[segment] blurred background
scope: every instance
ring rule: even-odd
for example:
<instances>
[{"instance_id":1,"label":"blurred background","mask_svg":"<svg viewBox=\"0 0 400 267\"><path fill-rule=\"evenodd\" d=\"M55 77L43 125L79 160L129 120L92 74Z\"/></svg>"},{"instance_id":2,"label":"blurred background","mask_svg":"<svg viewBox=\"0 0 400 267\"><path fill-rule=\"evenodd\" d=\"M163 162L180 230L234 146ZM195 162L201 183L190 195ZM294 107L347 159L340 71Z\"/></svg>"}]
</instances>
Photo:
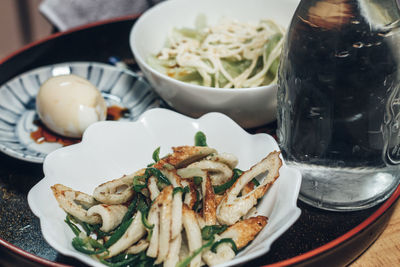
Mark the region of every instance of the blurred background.
<instances>
[{"instance_id":1,"label":"blurred background","mask_svg":"<svg viewBox=\"0 0 400 267\"><path fill-rule=\"evenodd\" d=\"M0 32L1 36L0 43L0 58L3 58L14 51L20 48L24 45L33 41L41 39L50 34L51 34L53 27L39 11L38 7L42 0L0 0Z\"/></svg>"}]
</instances>

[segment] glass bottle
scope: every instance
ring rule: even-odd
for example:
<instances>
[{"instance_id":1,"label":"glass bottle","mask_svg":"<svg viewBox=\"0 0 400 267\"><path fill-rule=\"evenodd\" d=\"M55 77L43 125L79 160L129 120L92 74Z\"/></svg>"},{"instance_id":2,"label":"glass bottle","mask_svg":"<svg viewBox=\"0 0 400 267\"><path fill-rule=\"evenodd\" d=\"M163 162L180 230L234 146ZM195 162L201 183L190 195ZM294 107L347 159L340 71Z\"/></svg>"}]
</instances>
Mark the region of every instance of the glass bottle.
<instances>
[{"instance_id":1,"label":"glass bottle","mask_svg":"<svg viewBox=\"0 0 400 267\"><path fill-rule=\"evenodd\" d=\"M388 198L398 185L400 177L400 88L400 18L397 0L302 0L295 13L287 33L278 75L278 136L283 156L287 163L301 170L303 177L300 199L307 203L324 209L341 211L364 209L377 204Z\"/></svg>"}]
</instances>

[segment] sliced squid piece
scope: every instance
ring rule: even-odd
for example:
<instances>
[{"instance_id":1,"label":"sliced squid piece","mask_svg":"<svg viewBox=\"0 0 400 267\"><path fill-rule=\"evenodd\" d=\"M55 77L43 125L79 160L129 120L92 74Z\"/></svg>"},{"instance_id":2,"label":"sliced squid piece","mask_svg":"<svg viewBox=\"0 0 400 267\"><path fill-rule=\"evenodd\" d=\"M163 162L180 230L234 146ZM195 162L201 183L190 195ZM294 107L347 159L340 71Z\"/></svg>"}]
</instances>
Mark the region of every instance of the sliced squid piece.
<instances>
[{"instance_id":1,"label":"sliced squid piece","mask_svg":"<svg viewBox=\"0 0 400 267\"><path fill-rule=\"evenodd\" d=\"M226 243L223 243L217 246L216 253L215 253L210 250L205 251L202 255L202 258L205 263L209 266L213 266L224 263L228 261L229 261L235 257L235 253L232 248L230 244ZM217 239L216 237L216 241L220 239L222 239L218 237Z\"/></svg>"},{"instance_id":2,"label":"sliced squid piece","mask_svg":"<svg viewBox=\"0 0 400 267\"><path fill-rule=\"evenodd\" d=\"M184 203L185 204L192 210L197 200L197 191L194 182L188 179L182 179L181 182L182 186L184 187L188 186L190 191L190 192L185 194Z\"/></svg>"},{"instance_id":3,"label":"sliced squid piece","mask_svg":"<svg viewBox=\"0 0 400 267\"><path fill-rule=\"evenodd\" d=\"M208 160L200 160L202 161L195 162L189 165L188 168L199 168L209 173L213 185L219 185L224 183L228 181L232 177L233 173L232 169L227 166L226 164L219 162Z\"/></svg>"},{"instance_id":4,"label":"sliced squid piece","mask_svg":"<svg viewBox=\"0 0 400 267\"><path fill-rule=\"evenodd\" d=\"M87 209L99 203L91 196L85 193L78 191L76 191L68 187L61 184L55 184L51 188L56 199L62 209L73 216L82 221L91 224L97 224L101 223L101 217L96 214L92 215L87 215Z\"/></svg>"},{"instance_id":5,"label":"sliced squid piece","mask_svg":"<svg viewBox=\"0 0 400 267\"><path fill-rule=\"evenodd\" d=\"M182 229L182 206L183 202L182 197L183 196L182 192L177 192L173 195L172 206L172 212L171 233L171 239L177 238L178 233L179 235ZM181 181L181 177L177 174L175 170L161 169L163 170L160 170L168 179L171 183L174 188L177 187L182 187Z\"/></svg>"},{"instance_id":6,"label":"sliced squid piece","mask_svg":"<svg viewBox=\"0 0 400 267\"><path fill-rule=\"evenodd\" d=\"M147 187L149 192L150 198L152 201L157 198L157 197L160 193L160 189L159 191L157 184L157 179L153 176L151 176L148 180L148 182Z\"/></svg>"},{"instance_id":7,"label":"sliced squid piece","mask_svg":"<svg viewBox=\"0 0 400 267\"><path fill-rule=\"evenodd\" d=\"M192 254L194 251L202 246L202 242L201 231L198 223L196 217L196 213L185 205L183 207L183 225L185 229L190 254ZM197 267L201 265L201 253L191 260L190 264L191 267Z\"/></svg>"},{"instance_id":8,"label":"sliced squid piece","mask_svg":"<svg viewBox=\"0 0 400 267\"><path fill-rule=\"evenodd\" d=\"M251 241L252 241L259 232L264 228L268 221L268 218L264 216L257 216L240 221L231 226L220 235L221 238L232 238L236 245L238 249L240 249L247 245Z\"/></svg>"},{"instance_id":9,"label":"sliced squid piece","mask_svg":"<svg viewBox=\"0 0 400 267\"><path fill-rule=\"evenodd\" d=\"M179 255L181 247L182 239L181 233L178 233L180 234L176 236L176 238L171 241L170 242L170 248L166 259L163 266L166 267L175 267L179 261Z\"/></svg>"},{"instance_id":10,"label":"sliced squid piece","mask_svg":"<svg viewBox=\"0 0 400 267\"><path fill-rule=\"evenodd\" d=\"M100 216L102 221L102 225L100 229L101 230L105 232L108 232L116 228L121 222L128 209L126 206L122 205L114 205L100 204L92 207L87 211L87 215L91 216L95 215L99 215Z\"/></svg>"},{"instance_id":11,"label":"sliced squid piece","mask_svg":"<svg viewBox=\"0 0 400 267\"><path fill-rule=\"evenodd\" d=\"M202 177L205 176L205 172L200 168L192 167L185 167L187 168L182 168L177 170L177 174L182 178L188 179L186 178L192 178L196 176Z\"/></svg>"},{"instance_id":12,"label":"sliced squid piece","mask_svg":"<svg viewBox=\"0 0 400 267\"><path fill-rule=\"evenodd\" d=\"M238 158L234 155L230 153L221 153L217 154L212 154L206 157L207 160L215 161L223 163L227 165L232 169L236 167L238 163Z\"/></svg>"},{"instance_id":13,"label":"sliced squid piece","mask_svg":"<svg viewBox=\"0 0 400 267\"><path fill-rule=\"evenodd\" d=\"M151 236L149 246L146 252L146 255L153 258L156 258L158 254L159 240L159 228L160 224L159 219L159 205L157 197L151 206L148 215L148 221L150 225L154 225L152 230L151 231Z\"/></svg>"},{"instance_id":14,"label":"sliced squid piece","mask_svg":"<svg viewBox=\"0 0 400 267\"><path fill-rule=\"evenodd\" d=\"M243 173L237 180L232 187L228 189L217 208L217 219L222 224L232 225L238 221L243 216L257 203L257 200L263 196L269 188L279 176L279 170L282 164L282 162L279 156L279 152L273 151L265 158L255 165L249 170ZM238 196L244 186L257 176L265 172L269 172L259 186L249 193L243 196L239 197Z\"/></svg>"},{"instance_id":15,"label":"sliced squid piece","mask_svg":"<svg viewBox=\"0 0 400 267\"><path fill-rule=\"evenodd\" d=\"M216 194L215 195L216 206L218 207L224 197L224 195L220 195Z\"/></svg>"},{"instance_id":16,"label":"sliced squid piece","mask_svg":"<svg viewBox=\"0 0 400 267\"><path fill-rule=\"evenodd\" d=\"M167 163L173 165L177 169L184 167L209 155L216 152L216 150L212 148L207 147L193 146L180 146L178 147L173 147L173 153L158 162L154 166L157 168L164 166Z\"/></svg>"},{"instance_id":17,"label":"sliced squid piece","mask_svg":"<svg viewBox=\"0 0 400 267\"><path fill-rule=\"evenodd\" d=\"M171 185L164 188L161 192L157 200L160 210L160 223L158 249L158 253L157 258L154 264L159 264L163 262L166 258L168 254L171 235L172 210L172 198L173 188Z\"/></svg>"},{"instance_id":18,"label":"sliced squid piece","mask_svg":"<svg viewBox=\"0 0 400 267\"><path fill-rule=\"evenodd\" d=\"M140 211L138 211L134 217L133 221L132 222L126 231L117 242L112 245L112 246L108 248L108 254L104 254L104 258L109 258L114 256L127 249L134 244L140 240L146 233L146 229L142 223L141 217L142 215Z\"/></svg>"},{"instance_id":19,"label":"sliced squid piece","mask_svg":"<svg viewBox=\"0 0 400 267\"><path fill-rule=\"evenodd\" d=\"M134 194L134 190L132 189L133 177L139 175L144 175L144 169L142 169L130 175L125 175L122 177L102 184L95 188L93 195L97 201L107 204L122 204L128 201L132 198Z\"/></svg>"},{"instance_id":20,"label":"sliced squid piece","mask_svg":"<svg viewBox=\"0 0 400 267\"><path fill-rule=\"evenodd\" d=\"M217 223L216 214L216 203L214 191L212 186L211 181L209 176L206 176L204 180L203 178L202 184L203 206L202 210L203 218L205 222L206 225L214 225Z\"/></svg>"},{"instance_id":21,"label":"sliced squid piece","mask_svg":"<svg viewBox=\"0 0 400 267\"><path fill-rule=\"evenodd\" d=\"M149 245L149 242L143 239L140 240L140 241L130 247L126 250L126 254L138 254L143 251L147 249Z\"/></svg>"},{"instance_id":22,"label":"sliced squid piece","mask_svg":"<svg viewBox=\"0 0 400 267\"><path fill-rule=\"evenodd\" d=\"M141 216L142 216L140 211L138 211L134 216L133 221L125 232L117 242L113 244L110 248L108 248L109 253L108 254L100 255L105 258L109 258L114 256L125 250L130 247L138 241L144 236L146 232L146 228L143 225L141 220Z\"/></svg>"}]
</instances>

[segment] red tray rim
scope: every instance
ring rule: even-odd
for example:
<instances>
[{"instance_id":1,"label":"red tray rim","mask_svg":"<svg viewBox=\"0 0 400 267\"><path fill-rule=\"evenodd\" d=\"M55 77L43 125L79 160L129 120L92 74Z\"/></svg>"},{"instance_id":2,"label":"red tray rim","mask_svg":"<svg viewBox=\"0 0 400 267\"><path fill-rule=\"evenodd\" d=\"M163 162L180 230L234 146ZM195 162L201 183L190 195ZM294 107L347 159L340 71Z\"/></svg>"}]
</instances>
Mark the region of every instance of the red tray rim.
<instances>
[{"instance_id":1,"label":"red tray rim","mask_svg":"<svg viewBox=\"0 0 400 267\"><path fill-rule=\"evenodd\" d=\"M264 266L265 267L287 266L303 262L314 257L332 249L355 236L369 226L382 215L396 202L400 195L400 184L389 198L370 216L358 225L341 236L319 247L292 258ZM0 60L0 65L21 53L33 47L41 44L47 41L75 32L111 23L132 20L138 18L141 14L133 14L131 15L123 16L95 22L72 28L66 31L55 33L37 41L30 43L15 51ZM4 240L0 236L0 244L11 251L29 260L48 266L58 266L56 267L70 266L63 264L54 262L40 257L24 250Z\"/></svg>"}]
</instances>

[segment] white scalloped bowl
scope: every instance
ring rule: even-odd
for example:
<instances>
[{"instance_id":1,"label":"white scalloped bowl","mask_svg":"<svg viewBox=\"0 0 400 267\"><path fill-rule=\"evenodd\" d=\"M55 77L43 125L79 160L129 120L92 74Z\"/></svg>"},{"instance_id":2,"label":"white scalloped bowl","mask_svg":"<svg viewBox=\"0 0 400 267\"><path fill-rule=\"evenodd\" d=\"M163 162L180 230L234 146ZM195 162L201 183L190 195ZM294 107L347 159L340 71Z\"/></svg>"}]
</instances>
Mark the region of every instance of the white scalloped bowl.
<instances>
[{"instance_id":1,"label":"white scalloped bowl","mask_svg":"<svg viewBox=\"0 0 400 267\"><path fill-rule=\"evenodd\" d=\"M202 14L206 16L208 24L214 25L223 17L236 19L240 21L257 23L262 19L272 19L287 29L298 4L300 0L169 0L158 4L144 13L133 26L130 36L130 46L136 61L155 91L172 107L181 113L194 117L198 117L209 112L220 112L226 114L243 127L250 128L266 124L275 120L277 103L276 98L277 88L276 84L251 88L225 89L196 85L180 81L163 74L150 66L146 61L150 56L158 53L165 45L168 34L173 28L194 27L197 15Z\"/></svg>"},{"instance_id":2,"label":"white scalloped bowl","mask_svg":"<svg viewBox=\"0 0 400 267\"><path fill-rule=\"evenodd\" d=\"M172 146L187 145L194 145L194 134L200 130L206 134L208 146L215 148L220 152L227 152L235 154L239 159L238 169L246 170L262 159L269 153L279 148L274 138L266 134L249 134L228 117L220 113L209 113L198 119L193 119L169 110L156 108L147 111L135 122L116 122L110 121L94 123L85 132L81 143L56 150L47 156L44 163L44 171L45 177L31 189L28 195L28 203L34 214L40 218L41 229L44 237L49 244L62 254L76 258L92 266L105 266L88 256L75 251L70 243L74 235L64 222L65 214L58 204L51 192L50 186L60 183L80 191L91 194L96 186L104 182L138 170L152 161L151 156L155 148L161 146L160 156L169 153ZM285 232L297 219L300 215L301 211L296 205L301 182L300 172L283 164L280 170L280 176L258 205L259 213L269 217L268 224L250 244L231 261L220 266L230 266L240 264L260 256L268 252L273 241Z\"/></svg>"}]
</instances>

